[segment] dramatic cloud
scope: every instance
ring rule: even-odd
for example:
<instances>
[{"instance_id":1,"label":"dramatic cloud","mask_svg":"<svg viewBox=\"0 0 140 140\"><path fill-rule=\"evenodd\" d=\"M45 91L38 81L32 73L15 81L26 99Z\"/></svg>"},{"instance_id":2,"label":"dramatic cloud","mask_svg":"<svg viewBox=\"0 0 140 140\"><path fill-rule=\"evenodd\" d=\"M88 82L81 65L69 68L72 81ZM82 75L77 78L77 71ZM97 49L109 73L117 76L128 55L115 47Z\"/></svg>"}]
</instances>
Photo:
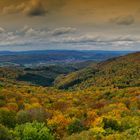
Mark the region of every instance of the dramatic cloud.
<instances>
[{"instance_id":1,"label":"dramatic cloud","mask_svg":"<svg viewBox=\"0 0 140 140\"><path fill-rule=\"evenodd\" d=\"M111 22L116 24L119 25L130 25L134 23L135 21L134 17L132 15L128 15L126 16L121 16L110 19Z\"/></svg>"},{"instance_id":2,"label":"dramatic cloud","mask_svg":"<svg viewBox=\"0 0 140 140\"><path fill-rule=\"evenodd\" d=\"M138 36L126 35L114 36L114 37L110 35L106 36L101 34L97 34L95 35L87 33L88 34L78 34L78 32L75 32L75 34L68 34L73 30L77 30L71 27L61 27L56 29L48 30L36 29L32 27L26 26L21 29L15 32L8 31L2 28L0 28L1 31L0 36L0 47L4 47L4 48L8 47L12 48L16 48L20 50L24 49L25 46L27 50L28 49L32 49L30 48L34 47L37 49L43 49L48 48L50 49L58 47L60 49L72 49L70 48L77 49L97 49L104 50L105 47L109 49L117 50L121 49L125 50L134 48L137 49L136 46L140 44L140 37ZM67 33L65 30L64 34L66 35L53 35L52 33L55 31L61 31L65 29L63 28L67 29Z\"/></svg>"},{"instance_id":3,"label":"dramatic cloud","mask_svg":"<svg viewBox=\"0 0 140 140\"><path fill-rule=\"evenodd\" d=\"M4 13L2 14L9 14L18 13L22 13L29 16L42 16L46 14L47 12L47 11L43 5L41 1L42 0L30 0L30 1L26 3L22 3L16 6L15 5L11 5L7 7L4 7L2 12Z\"/></svg>"},{"instance_id":4,"label":"dramatic cloud","mask_svg":"<svg viewBox=\"0 0 140 140\"><path fill-rule=\"evenodd\" d=\"M87 34L85 35L75 36L71 36L60 38L62 39L58 38L55 38L55 40L53 40L54 42L59 43L63 43L76 44L80 43L81 44L91 43L106 44L111 44L120 43L120 42L124 44L126 42L128 43L129 41L129 43L137 41L139 41L139 39L131 36L119 36L113 37L109 36L93 35Z\"/></svg>"},{"instance_id":5,"label":"dramatic cloud","mask_svg":"<svg viewBox=\"0 0 140 140\"><path fill-rule=\"evenodd\" d=\"M58 36L68 34L70 33L74 33L76 30L76 28L68 27L60 27L62 28L57 28L50 32L53 36Z\"/></svg>"},{"instance_id":6,"label":"dramatic cloud","mask_svg":"<svg viewBox=\"0 0 140 140\"><path fill-rule=\"evenodd\" d=\"M4 50L7 45L8 45L11 51L14 46L17 50L24 49L36 49L40 46L41 50L49 46L53 48L66 49L66 48L71 49L89 49L103 49L105 50L112 46L112 49L116 48L116 49L120 48L125 49L124 45L133 49L135 44L135 48L140 50L140 38L139 36L140 32L140 13L140 5L140 0L0 0L0 26L4 28L0 28L0 46L5 46L0 48ZM29 26L25 26L23 29L24 24ZM134 37L138 36L139 39Z\"/></svg>"},{"instance_id":7,"label":"dramatic cloud","mask_svg":"<svg viewBox=\"0 0 140 140\"><path fill-rule=\"evenodd\" d=\"M26 8L22 11L29 16L40 16L45 15L47 11L45 9L41 1L42 0L32 0L27 7L24 7Z\"/></svg>"},{"instance_id":8,"label":"dramatic cloud","mask_svg":"<svg viewBox=\"0 0 140 140\"><path fill-rule=\"evenodd\" d=\"M61 38L54 38L56 39L51 41L57 44L57 45L60 44L64 46L75 46L75 50L76 48L81 49L86 49L91 50L93 49L104 50L105 47L108 50L130 50L135 49L139 50L138 44L139 45L140 43L140 39L139 37L127 36L117 36L115 37L98 35L90 35L86 34L88 35L74 36L64 37L60 39Z\"/></svg>"}]
</instances>

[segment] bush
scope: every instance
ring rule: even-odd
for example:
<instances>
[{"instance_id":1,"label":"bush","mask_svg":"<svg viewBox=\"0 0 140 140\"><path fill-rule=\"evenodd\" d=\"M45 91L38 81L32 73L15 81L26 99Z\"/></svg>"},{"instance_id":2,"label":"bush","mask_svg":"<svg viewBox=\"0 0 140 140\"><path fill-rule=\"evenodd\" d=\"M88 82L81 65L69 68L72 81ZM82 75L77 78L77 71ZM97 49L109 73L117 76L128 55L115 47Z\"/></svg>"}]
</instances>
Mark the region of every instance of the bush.
<instances>
[{"instance_id":1,"label":"bush","mask_svg":"<svg viewBox=\"0 0 140 140\"><path fill-rule=\"evenodd\" d=\"M13 140L12 136L9 131L6 127L0 124L0 140Z\"/></svg>"},{"instance_id":2,"label":"bush","mask_svg":"<svg viewBox=\"0 0 140 140\"><path fill-rule=\"evenodd\" d=\"M0 100L0 107L2 107L6 105L6 101L1 99Z\"/></svg>"},{"instance_id":3,"label":"bush","mask_svg":"<svg viewBox=\"0 0 140 140\"><path fill-rule=\"evenodd\" d=\"M19 111L16 116L17 120L18 123L21 124L23 123L36 121L41 122L45 122L48 116L48 114L44 109L40 108L33 108L31 109L23 111L25 110L23 110Z\"/></svg>"},{"instance_id":4,"label":"bush","mask_svg":"<svg viewBox=\"0 0 140 140\"><path fill-rule=\"evenodd\" d=\"M118 121L111 118L105 118L104 116L103 121L103 128L106 129L111 129L117 131L117 130L121 130L121 126L119 125Z\"/></svg>"},{"instance_id":5,"label":"bush","mask_svg":"<svg viewBox=\"0 0 140 140\"><path fill-rule=\"evenodd\" d=\"M24 111L22 110L18 112L16 116L17 122L19 124L21 124L25 123L30 122L31 119L27 112L28 111Z\"/></svg>"},{"instance_id":6,"label":"bush","mask_svg":"<svg viewBox=\"0 0 140 140\"><path fill-rule=\"evenodd\" d=\"M40 123L35 121L36 122L23 124L21 125L17 125L15 128L15 133L19 139L24 140L54 140L54 136L50 133L50 130L46 127L44 123Z\"/></svg>"},{"instance_id":7,"label":"bush","mask_svg":"<svg viewBox=\"0 0 140 140\"><path fill-rule=\"evenodd\" d=\"M1 109L0 112L0 123L6 126L7 127L9 127L13 128L14 127L16 123L15 114L14 112L10 111L7 109Z\"/></svg>"},{"instance_id":8,"label":"bush","mask_svg":"<svg viewBox=\"0 0 140 140\"><path fill-rule=\"evenodd\" d=\"M70 124L67 129L68 133L69 135L70 133L70 135L74 133L78 133L84 130L86 130L86 129L80 120L76 120Z\"/></svg>"}]
</instances>

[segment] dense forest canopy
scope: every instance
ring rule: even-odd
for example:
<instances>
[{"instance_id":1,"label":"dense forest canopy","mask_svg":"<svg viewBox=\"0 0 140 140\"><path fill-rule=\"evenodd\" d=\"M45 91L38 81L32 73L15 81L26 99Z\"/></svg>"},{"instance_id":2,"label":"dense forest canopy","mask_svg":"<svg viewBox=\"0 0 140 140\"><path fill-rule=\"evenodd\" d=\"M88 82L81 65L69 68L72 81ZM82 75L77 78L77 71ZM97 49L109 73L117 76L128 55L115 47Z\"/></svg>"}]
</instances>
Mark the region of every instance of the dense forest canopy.
<instances>
[{"instance_id":1,"label":"dense forest canopy","mask_svg":"<svg viewBox=\"0 0 140 140\"><path fill-rule=\"evenodd\" d=\"M15 67L4 67L0 68L0 136L0 140L80 140L89 140L93 139L98 140L136 140L140 139L140 72L140 53L127 54L128 55L107 60L107 61L96 63L90 63L88 66L83 63L84 67L76 67L77 69L72 70L72 74L70 69L78 65L70 65L64 69L58 68L59 75L55 76L54 86L48 87L43 87L36 83L36 85L26 80L23 81L18 79L19 75L24 75L28 72L36 74L42 73L44 75L46 71L50 72L48 69L51 69L51 75L56 66L33 68L34 69L19 67L16 70Z\"/></svg>"}]
</instances>

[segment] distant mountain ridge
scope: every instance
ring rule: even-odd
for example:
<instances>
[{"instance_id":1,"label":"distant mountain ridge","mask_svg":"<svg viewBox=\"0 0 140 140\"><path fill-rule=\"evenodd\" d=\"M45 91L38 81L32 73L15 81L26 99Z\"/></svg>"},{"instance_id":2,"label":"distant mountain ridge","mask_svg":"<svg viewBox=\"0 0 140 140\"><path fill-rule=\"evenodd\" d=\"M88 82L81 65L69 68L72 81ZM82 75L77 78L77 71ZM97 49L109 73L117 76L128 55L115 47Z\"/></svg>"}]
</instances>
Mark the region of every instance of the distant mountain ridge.
<instances>
[{"instance_id":1,"label":"distant mountain ridge","mask_svg":"<svg viewBox=\"0 0 140 140\"><path fill-rule=\"evenodd\" d=\"M83 53L81 52L89 52L87 53L91 52L94 53L92 52L97 53L102 53L100 52L105 53L113 53L120 54L124 54L132 52L136 52L134 51L111 51L107 50L109 51L105 50L31 50L27 51L0 51L0 55L7 55L12 54L10 55L15 54L13 55L18 54L35 54L36 53L37 54L42 53L40 54L45 53L45 54L48 53L56 53L57 52L62 53L66 52L64 53L69 52L67 53L71 52L72 53L79 52Z\"/></svg>"},{"instance_id":2,"label":"distant mountain ridge","mask_svg":"<svg viewBox=\"0 0 140 140\"><path fill-rule=\"evenodd\" d=\"M119 56L124 55L130 53L130 51L94 51L95 50L88 51L80 50L82 51L64 50L42 50L40 51L27 51L19 52L1 51L0 54L0 63L8 63L25 64L43 63L64 63L75 62L90 61L88 60L97 61L101 61L106 60L110 58Z\"/></svg>"}]
</instances>

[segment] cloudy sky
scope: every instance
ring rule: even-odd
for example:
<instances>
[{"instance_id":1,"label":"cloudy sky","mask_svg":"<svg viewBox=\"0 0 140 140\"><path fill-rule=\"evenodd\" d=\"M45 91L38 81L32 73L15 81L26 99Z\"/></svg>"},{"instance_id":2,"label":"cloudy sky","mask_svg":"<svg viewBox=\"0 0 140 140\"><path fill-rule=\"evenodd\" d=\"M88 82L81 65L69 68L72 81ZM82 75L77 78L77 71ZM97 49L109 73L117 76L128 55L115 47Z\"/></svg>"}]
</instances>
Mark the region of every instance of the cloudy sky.
<instances>
[{"instance_id":1,"label":"cloudy sky","mask_svg":"<svg viewBox=\"0 0 140 140\"><path fill-rule=\"evenodd\" d=\"M140 0L0 0L0 50L10 50L14 51L27 50L56 49L83 50L140 50Z\"/></svg>"}]
</instances>

